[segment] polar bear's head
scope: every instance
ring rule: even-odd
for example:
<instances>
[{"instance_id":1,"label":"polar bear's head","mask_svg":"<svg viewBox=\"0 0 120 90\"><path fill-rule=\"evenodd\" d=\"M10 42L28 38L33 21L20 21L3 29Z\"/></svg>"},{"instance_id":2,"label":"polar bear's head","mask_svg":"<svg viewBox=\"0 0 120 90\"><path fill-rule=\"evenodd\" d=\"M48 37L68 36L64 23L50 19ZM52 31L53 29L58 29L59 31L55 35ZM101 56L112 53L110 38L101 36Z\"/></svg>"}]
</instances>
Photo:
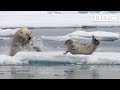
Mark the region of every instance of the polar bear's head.
<instances>
[{"instance_id":1,"label":"polar bear's head","mask_svg":"<svg viewBox=\"0 0 120 90\"><path fill-rule=\"evenodd\" d=\"M26 27L22 27L21 29L16 32L16 35L24 39L25 40L30 41L32 38L32 32Z\"/></svg>"}]
</instances>

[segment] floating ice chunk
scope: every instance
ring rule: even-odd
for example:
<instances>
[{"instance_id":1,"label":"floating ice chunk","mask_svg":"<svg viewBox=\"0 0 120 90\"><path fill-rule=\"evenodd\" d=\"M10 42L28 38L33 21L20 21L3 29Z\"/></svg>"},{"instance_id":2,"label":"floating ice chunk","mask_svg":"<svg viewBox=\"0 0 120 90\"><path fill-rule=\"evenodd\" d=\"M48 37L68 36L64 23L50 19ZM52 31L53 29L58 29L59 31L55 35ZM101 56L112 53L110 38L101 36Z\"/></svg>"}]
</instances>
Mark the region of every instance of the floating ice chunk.
<instances>
[{"instance_id":1,"label":"floating ice chunk","mask_svg":"<svg viewBox=\"0 0 120 90\"><path fill-rule=\"evenodd\" d=\"M28 64L32 65L33 63L39 65L39 64L46 65L50 64L54 65L63 64L88 64L92 65L99 64L97 65L101 64L99 65L103 64L102 65L110 64L114 65L115 64L120 64L120 53L112 52L95 52L91 55L80 55L82 54L77 55L73 55L69 53L67 55L63 55L63 51L46 51L44 52L19 52L14 56L13 57L5 55L0 55L0 65L19 65Z\"/></svg>"},{"instance_id":2,"label":"floating ice chunk","mask_svg":"<svg viewBox=\"0 0 120 90\"><path fill-rule=\"evenodd\" d=\"M64 36L41 36L41 38L49 40L63 41L67 40L68 39L87 39L87 40L92 38L92 34L93 35L100 40L107 41L111 41L118 40L120 38L120 34L118 33L109 32L103 31L96 31L90 32L79 30L78 30L74 32Z\"/></svg>"},{"instance_id":3,"label":"floating ice chunk","mask_svg":"<svg viewBox=\"0 0 120 90\"><path fill-rule=\"evenodd\" d=\"M77 55L73 55L69 53L67 55L63 55L63 52L61 51L48 51L44 52L19 52L14 56L22 60L26 60L28 61L30 60L34 62L34 61L41 62L49 62L47 61L52 62L68 62L72 64L73 63L74 65L74 63L78 64L76 63L87 64L120 64L120 53L112 52L95 52L91 55L80 55L82 54Z\"/></svg>"},{"instance_id":4,"label":"floating ice chunk","mask_svg":"<svg viewBox=\"0 0 120 90\"><path fill-rule=\"evenodd\" d=\"M24 63L20 62L22 61L17 58L12 57L7 55L0 55L0 65L22 65Z\"/></svg>"},{"instance_id":5,"label":"floating ice chunk","mask_svg":"<svg viewBox=\"0 0 120 90\"><path fill-rule=\"evenodd\" d=\"M12 37L15 33L15 32L19 30L21 28L17 28L15 29L8 29L2 30L1 28L0 33L0 37Z\"/></svg>"}]
</instances>

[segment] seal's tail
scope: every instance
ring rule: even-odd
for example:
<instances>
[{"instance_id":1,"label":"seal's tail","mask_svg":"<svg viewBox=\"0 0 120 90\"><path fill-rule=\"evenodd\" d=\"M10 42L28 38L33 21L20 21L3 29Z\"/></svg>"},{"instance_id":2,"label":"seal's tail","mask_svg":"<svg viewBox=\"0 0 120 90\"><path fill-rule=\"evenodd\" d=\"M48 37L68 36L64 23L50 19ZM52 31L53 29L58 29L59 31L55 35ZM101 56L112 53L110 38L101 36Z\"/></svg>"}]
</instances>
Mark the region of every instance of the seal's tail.
<instances>
[{"instance_id":1,"label":"seal's tail","mask_svg":"<svg viewBox=\"0 0 120 90\"><path fill-rule=\"evenodd\" d=\"M96 45L100 44L100 41L98 39L97 40L93 34L92 37L92 43L96 44Z\"/></svg>"}]
</instances>

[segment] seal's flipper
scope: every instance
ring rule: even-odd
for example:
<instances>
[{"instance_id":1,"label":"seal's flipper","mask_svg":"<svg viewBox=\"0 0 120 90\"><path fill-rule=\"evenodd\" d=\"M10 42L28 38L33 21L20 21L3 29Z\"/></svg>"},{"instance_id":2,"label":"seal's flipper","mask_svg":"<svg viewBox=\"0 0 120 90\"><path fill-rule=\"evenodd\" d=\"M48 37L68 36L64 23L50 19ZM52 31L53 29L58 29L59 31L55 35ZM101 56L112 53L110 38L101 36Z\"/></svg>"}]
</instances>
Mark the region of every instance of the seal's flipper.
<instances>
[{"instance_id":1,"label":"seal's flipper","mask_svg":"<svg viewBox=\"0 0 120 90\"><path fill-rule=\"evenodd\" d=\"M94 41L95 40L95 36L93 34L92 36L92 41Z\"/></svg>"}]
</instances>

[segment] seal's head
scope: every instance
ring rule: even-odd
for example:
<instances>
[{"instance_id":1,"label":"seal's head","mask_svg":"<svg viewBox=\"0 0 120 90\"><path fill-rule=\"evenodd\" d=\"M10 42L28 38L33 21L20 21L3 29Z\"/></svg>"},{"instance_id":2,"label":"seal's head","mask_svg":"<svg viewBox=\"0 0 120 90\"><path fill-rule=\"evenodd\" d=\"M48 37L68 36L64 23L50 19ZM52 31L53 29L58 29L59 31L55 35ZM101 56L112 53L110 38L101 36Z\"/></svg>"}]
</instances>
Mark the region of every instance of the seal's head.
<instances>
[{"instance_id":1,"label":"seal's head","mask_svg":"<svg viewBox=\"0 0 120 90\"><path fill-rule=\"evenodd\" d=\"M73 44L73 40L69 39L64 43L66 46L71 46Z\"/></svg>"}]
</instances>

